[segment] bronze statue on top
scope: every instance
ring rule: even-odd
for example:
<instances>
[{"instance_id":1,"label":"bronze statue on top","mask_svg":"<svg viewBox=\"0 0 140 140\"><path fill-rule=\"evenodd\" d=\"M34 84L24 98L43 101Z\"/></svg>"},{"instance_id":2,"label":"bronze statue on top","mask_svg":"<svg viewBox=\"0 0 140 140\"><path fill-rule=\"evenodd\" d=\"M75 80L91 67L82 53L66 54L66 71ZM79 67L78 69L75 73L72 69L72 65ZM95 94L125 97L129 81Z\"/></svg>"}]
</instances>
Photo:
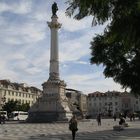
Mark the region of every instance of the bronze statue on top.
<instances>
[{"instance_id":1,"label":"bronze statue on top","mask_svg":"<svg viewBox=\"0 0 140 140\"><path fill-rule=\"evenodd\" d=\"M52 5L52 11L53 17L55 15L56 17L56 13L58 10L57 3L55 1Z\"/></svg>"}]
</instances>

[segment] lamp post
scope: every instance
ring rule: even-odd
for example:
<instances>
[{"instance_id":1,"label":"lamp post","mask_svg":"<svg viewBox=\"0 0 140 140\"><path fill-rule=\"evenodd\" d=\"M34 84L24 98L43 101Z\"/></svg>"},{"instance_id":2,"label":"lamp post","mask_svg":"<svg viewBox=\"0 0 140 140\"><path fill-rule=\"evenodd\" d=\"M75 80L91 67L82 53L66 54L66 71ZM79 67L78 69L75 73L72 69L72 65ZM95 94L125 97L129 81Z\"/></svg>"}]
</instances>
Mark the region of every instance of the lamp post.
<instances>
[{"instance_id":1,"label":"lamp post","mask_svg":"<svg viewBox=\"0 0 140 140\"><path fill-rule=\"evenodd\" d=\"M111 103L108 103L108 115L110 118L111 114Z\"/></svg>"},{"instance_id":2,"label":"lamp post","mask_svg":"<svg viewBox=\"0 0 140 140\"><path fill-rule=\"evenodd\" d=\"M2 99L2 110L4 105L5 104L6 98L5 96L4 96L0 99Z\"/></svg>"}]
</instances>

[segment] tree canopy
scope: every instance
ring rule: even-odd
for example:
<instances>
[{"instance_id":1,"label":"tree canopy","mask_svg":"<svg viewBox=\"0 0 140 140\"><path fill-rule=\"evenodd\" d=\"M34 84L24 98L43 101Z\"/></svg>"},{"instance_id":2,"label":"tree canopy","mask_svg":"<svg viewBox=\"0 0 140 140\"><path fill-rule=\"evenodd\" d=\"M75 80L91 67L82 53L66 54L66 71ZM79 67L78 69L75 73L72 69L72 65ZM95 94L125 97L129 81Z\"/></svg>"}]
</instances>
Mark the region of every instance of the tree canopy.
<instances>
[{"instance_id":1,"label":"tree canopy","mask_svg":"<svg viewBox=\"0 0 140 140\"><path fill-rule=\"evenodd\" d=\"M27 112L28 111L30 107L28 103L22 104L18 101L15 101L11 100L7 102L6 102L3 107L3 111L4 110L8 112L8 114L12 112L13 111L26 111Z\"/></svg>"},{"instance_id":2,"label":"tree canopy","mask_svg":"<svg viewBox=\"0 0 140 140\"><path fill-rule=\"evenodd\" d=\"M133 94L140 94L140 83L139 85L140 77L140 22L140 0L68 0L69 7L67 8L66 13L69 16L74 16L78 20L79 20L87 16L93 16L93 22L92 20L93 25L99 24L103 24L108 21L108 24L104 31L104 35L97 35L91 42L91 58L90 60L91 64L96 64L98 65L103 64L104 68L104 73L105 77L113 77L114 81L121 84L123 88L129 88Z\"/></svg>"}]
</instances>

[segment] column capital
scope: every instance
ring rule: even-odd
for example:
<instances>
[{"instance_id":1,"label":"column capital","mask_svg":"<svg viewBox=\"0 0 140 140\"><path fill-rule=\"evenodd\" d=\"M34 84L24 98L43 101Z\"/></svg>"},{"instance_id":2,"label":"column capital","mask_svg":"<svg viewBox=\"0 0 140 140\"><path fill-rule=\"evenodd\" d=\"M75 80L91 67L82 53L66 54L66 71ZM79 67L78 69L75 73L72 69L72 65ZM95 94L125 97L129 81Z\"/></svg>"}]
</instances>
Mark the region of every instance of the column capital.
<instances>
[{"instance_id":1,"label":"column capital","mask_svg":"<svg viewBox=\"0 0 140 140\"><path fill-rule=\"evenodd\" d=\"M62 24L57 21L58 17L54 15L54 16L51 17L52 21L51 22L47 22L47 23L50 28L54 28L58 29L61 28Z\"/></svg>"}]
</instances>

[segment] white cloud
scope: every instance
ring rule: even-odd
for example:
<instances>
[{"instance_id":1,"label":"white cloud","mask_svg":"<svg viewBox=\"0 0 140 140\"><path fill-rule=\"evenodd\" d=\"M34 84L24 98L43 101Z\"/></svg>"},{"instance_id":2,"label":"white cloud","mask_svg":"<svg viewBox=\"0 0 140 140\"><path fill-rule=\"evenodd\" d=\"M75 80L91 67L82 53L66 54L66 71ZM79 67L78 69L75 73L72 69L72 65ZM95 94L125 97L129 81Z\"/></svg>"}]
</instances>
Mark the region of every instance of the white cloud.
<instances>
[{"instance_id":1,"label":"white cloud","mask_svg":"<svg viewBox=\"0 0 140 140\"><path fill-rule=\"evenodd\" d=\"M68 61L74 61L78 60L82 57L90 54L90 43L92 36L93 31L89 31L88 33L78 38L76 38L72 40L65 40L62 42L60 42L60 60L61 62Z\"/></svg>"},{"instance_id":2,"label":"white cloud","mask_svg":"<svg viewBox=\"0 0 140 140\"><path fill-rule=\"evenodd\" d=\"M45 38L45 31L41 28L39 27L41 26L37 27L38 24L30 23L27 24L23 25L23 26L20 31L22 33L23 39L24 40L26 41L24 42L32 42L30 43L36 42Z\"/></svg>"},{"instance_id":3,"label":"white cloud","mask_svg":"<svg viewBox=\"0 0 140 140\"><path fill-rule=\"evenodd\" d=\"M47 13L40 11L36 11L30 15L28 16L31 18L32 18L38 22L49 21L49 16L48 18Z\"/></svg>"},{"instance_id":4,"label":"white cloud","mask_svg":"<svg viewBox=\"0 0 140 140\"><path fill-rule=\"evenodd\" d=\"M33 59L35 60L32 62L35 66L43 68L42 67L50 68L49 67L50 53L50 51L49 50L45 50L46 48L44 50L40 55Z\"/></svg>"},{"instance_id":5,"label":"white cloud","mask_svg":"<svg viewBox=\"0 0 140 140\"><path fill-rule=\"evenodd\" d=\"M14 56L13 53L13 52L9 53L8 53L5 60L9 61L12 60L17 60L15 61L19 60L23 60L26 59L25 55L20 53L21 52L14 52Z\"/></svg>"},{"instance_id":6,"label":"white cloud","mask_svg":"<svg viewBox=\"0 0 140 140\"><path fill-rule=\"evenodd\" d=\"M65 76L71 81L73 81L73 84L80 83L80 82L84 82L86 85L86 81L93 80L98 78L102 76L101 72L95 72L97 73L94 73L90 74L92 73L88 74L81 74L83 75L79 74L80 75L76 74L77 75L73 74L72 74L68 76Z\"/></svg>"},{"instance_id":7,"label":"white cloud","mask_svg":"<svg viewBox=\"0 0 140 140\"><path fill-rule=\"evenodd\" d=\"M81 57L87 54L88 52L88 50L84 49L83 50L83 45L82 44L75 41L70 41L72 42L68 41L70 42L66 42L62 44L60 54L60 60L61 62L68 61L72 61L77 60Z\"/></svg>"},{"instance_id":8,"label":"white cloud","mask_svg":"<svg viewBox=\"0 0 140 140\"><path fill-rule=\"evenodd\" d=\"M15 72L10 69L8 69L7 64L8 63L4 61L0 61L0 79L12 79L16 80L18 76L16 72ZM2 60L2 59L1 58L1 60Z\"/></svg>"},{"instance_id":9,"label":"white cloud","mask_svg":"<svg viewBox=\"0 0 140 140\"><path fill-rule=\"evenodd\" d=\"M5 21L3 17L0 15L0 26L1 26L5 25Z\"/></svg>"},{"instance_id":10,"label":"white cloud","mask_svg":"<svg viewBox=\"0 0 140 140\"><path fill-rule=\"evenodd\" d=\"M86 18L81 21L76 20L72 18L70 18L66 16L64 11L59 11L58 13L59 17L59 21L63 23L63 26L62 27L66 30L72 32L79 30L80 30L91 27L92 17Z\"/></svg>"},{"instance_id":11,"label":"white cloud","mask_svg":"<svg viewBox=\"0 0 140 140\"><path fill-rule=\"evenodd\" d=\"M84 61L75 61L74 63L82 64L85 65L90 64L88 62Z\"/></svg>"},{"instance_id":12,"label":"white cloud","mask_svg":"<svg viewBox=\"0 0 140 140\"><path fill-rule=\"evenodd\" d=\"M33 24L35 23L27 22L29 23L19 24L21 25L17 24L9 26L7 24L7 28L2 28L0 29L1 31L1 41L5 43L6 44L15 45L19 45L28 43L32 44L30 43L35 43L45 38L45 32L41 26L38 26L38 24Z\"/></svg>"},{"instance_id":13,"label":"white cloud","mask_svg":"<svg viewBox=\"0 0 140 140\"><path fill-rule=\"evenodd\" d=\"M23 41L22 43L20 39L19 41L19 38L15 36L9 36L11 37L8 36L4 38L3 42L7 44L14 45L19 45L23 43Z\"/></svg>"},{"instance_id":14,"label":"white cloud","mask_svg":"<svg viewBox=\"0 0 140 140\"><path fill-rule=\"evenodd\" d=\"M21 0L18 2L13 3L15 2L11 3L10 2L10 6L9 4L0 2L0 12L6 12L7 11L18 14L26 14L30 12L31 10L31 1L27 0L29 1L25 0Z\"/></svg>"},{"instance_id":15,"label":"white cloud","mask_svg":"<svg viewBox=\"0 0 140 140\"><path fill-rule=\"evenodd\" d=\"M109 90L114 90L114 89L119 91L123 91L120 85L115 83L114 82L111 78L105 79L104 80L104 76L103 76L101 71L99 72L98 72L90 74L81 74L79 75L69 74L69 76L65 76L66 79L65 80L67 83L68 87L83 91L83 92L87 94L88 93L92 92L99 91L105 92Z\"/></svg>"},{"instance_id":16,"label":"white cloud","mask_svg":"<svg viewBox=\"0 0 140 140\"><path fill-rule=\"evenodd\" d=\"M34 85L40 87L44 80L47 80L49 74L50 46L49 41L50 43L50 30L47 26L46 21L51 21L51 13L50 11L52 2L47 1L43 2L39 2L39 7L34 0L21 0L17 2L13 0L9 4L0 2L0 51L0 79L10 79L11 81L24 82L28 83L30 85ZM66 69L66 71L70 71L71 65L70 67L71 62L76 69L78 62L78 66L82 65L86 67L89 62L81 60L81 58L89 56L90 52L90 42L95 33L101 33L105 26L91 27L92 17L89 17L79 21L73 19L65 16L65 11L60 11L59 9L58 14L59 17L58 20L62 25L59 34L59 53L60 57L59 61L63 69ZM68 85L68 87L74 88L81 91L86 92L92 92L97 90L102 91L118 89L121 87L116 84L110 79L104 79L101 71L96 73L89 73L92 71L82 74L82 68L78 75L72 72L65 75L63 75L65 81ZM2 12L9 12L7 17L2 17ZM48 10L46 6L50 8ZM43 4L41 8L41 3Z\"/></svg>"},{"instance_id":17,"label":"white cloud","mask_svg":"<svg viewBox=\"0 0 140 140\"><path fill-rule=\"evenodd\" d=\"M41 73L41 69L40 69L36 67L30 67L32 68L28 68L24 70L29 74L34 75L39 73L40 71Z\"/></svg>"}]
</instances>

